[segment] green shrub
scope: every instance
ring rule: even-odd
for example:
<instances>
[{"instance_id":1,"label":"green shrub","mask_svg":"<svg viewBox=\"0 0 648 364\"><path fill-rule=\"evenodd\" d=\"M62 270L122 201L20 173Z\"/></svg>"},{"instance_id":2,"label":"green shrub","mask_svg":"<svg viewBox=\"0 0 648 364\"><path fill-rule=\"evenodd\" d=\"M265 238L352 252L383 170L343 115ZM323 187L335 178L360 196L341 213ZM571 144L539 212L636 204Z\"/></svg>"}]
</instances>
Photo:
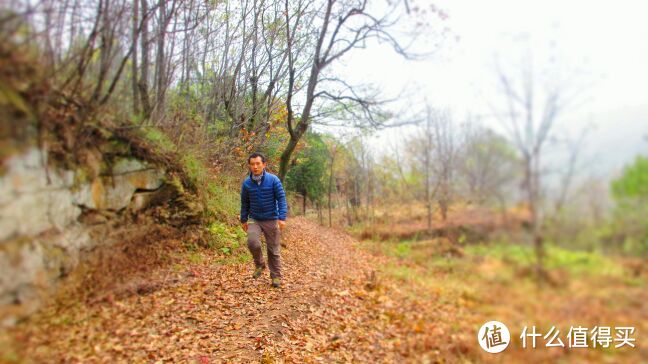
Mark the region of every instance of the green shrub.
<instances>
[{"instance_id":1,"label":"green shrub","mask_svg":"<svg viewBox=\"0 0 648 364\"><path fill-rule=\"evenodd\" d=\"M245 233L239 226L231 227L219 221L214 221L207 227L210 234L210 239L208 243L209 248L219 250L223 253L228 255L240 247L241 242L245 237Z\"/></svg>"},{"instance_id":2,"label":"green shrub","mask_svg":"<svg viewBox=\"0 0 648 364\"><path fill-rule=\"evenodd\" d=\"M188 153L183 155L181 159L182 165L188 176L194 184L199 185L205 183L208 177L208 172L206 168L203 164L193 153Z\"/></svg>"},{"instance_id":3,"label":"green shrub","mask_svg":"<svg viewBox=\"0 0 648 364\"><path fill-rule=\"evenodd\" d=\"M223 220L229 220L236 216L240 207L240 200L239 191L229 187L229 184L224 181L220 183L214 180L210 180L207 185L207 191L208 195L207 202L207 211L209 216L215 218Z\"/></svg>"},{"instance_id":4,"label":"green shrub","mask_svg":"<svg viewBox=\"0 0 648 364\"><path fill-rule=\"evenodd\" d=\"M160 149L160 151L166 152L170 152L176 150L176 146L166 134L157 128L153 127L143 127L144 133L144 137L156 147Z\"/></svg>"},{"instance_id":5,"label":"green shrub","mask_svg":"<svg viewBox=\"0 0 648 364\"><path fill-rule=\"evenodd\" d=\"M611 227L606 240L610 241L612 246L626 254L648 256L648 221L646 217L648 213L648 157L638 156L633 164L626 166L622 175L611 183L611 190L616 204L611 222Z\"/></svg>"}]
</instances>

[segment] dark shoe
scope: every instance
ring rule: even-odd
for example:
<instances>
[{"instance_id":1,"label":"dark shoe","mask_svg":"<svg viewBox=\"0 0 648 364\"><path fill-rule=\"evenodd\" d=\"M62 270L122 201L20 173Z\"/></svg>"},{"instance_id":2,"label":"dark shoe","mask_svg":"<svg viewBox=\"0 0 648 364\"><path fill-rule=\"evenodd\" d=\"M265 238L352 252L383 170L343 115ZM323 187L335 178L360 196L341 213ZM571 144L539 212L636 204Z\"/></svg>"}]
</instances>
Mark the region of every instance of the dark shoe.
<instances>
[{"instance_id":1,"label":"dark shoe","mask_svg":"<svg viewBox=\"0 0 648 364\"><path fill-rule=\"evenodd\" d=\"M278 278L273 278L272 281L272 286L276 288L280 287L281 285L281 280Z\"/></svg>"},{"instance_id":2,"label":"dark shoe","mask_svg":"<svg viewBox=\"0 0 648 364\"><path fill-rule=\"evenodd\" d=\"M252 277L255 279L259 278L261 275L264 269L265 268L256 268L254 272L253 273Z\"/></svg>"}]
</instances>

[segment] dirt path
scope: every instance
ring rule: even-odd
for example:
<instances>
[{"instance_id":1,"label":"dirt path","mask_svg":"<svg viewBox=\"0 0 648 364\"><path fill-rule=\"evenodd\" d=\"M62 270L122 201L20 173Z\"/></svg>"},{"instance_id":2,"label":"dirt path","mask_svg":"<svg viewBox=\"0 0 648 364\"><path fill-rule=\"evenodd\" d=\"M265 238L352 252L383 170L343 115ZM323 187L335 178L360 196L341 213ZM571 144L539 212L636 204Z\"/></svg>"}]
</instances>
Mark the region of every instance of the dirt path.
<instances>
[{"instance_id":1,"label":"dirt path","mask_svg":"<svg viewBox=\"0 0 648 364\"><path fill-rule=\"evenodd\" d=\"M505 280L502 261L476 256L437 261L435 267L385 255L355 241L344 233L323 227L303 218L293 218L283 238L284 286L273 290L267 273L257 281L251 278L252 262L222 263L222 255L204 250L202 260L187 255L182 262L153 274L126 294L118 292L92 304L84 304L74 297L47 308L10 332L16 352L10 355L0 349L0 361L47 363L163 363L454 363L477 362L643 362L647 356L644 337L638 336L636 349L582 350L559 348L523 349L517 337L523 325L550 323L564 329L575 323L589 327L599 324L638 325L638 332L645 332L645 290L640 286L628 286L612 276L598 286L582 277L565 289L540 290L529 280ZM477 329L488 319L498 319L511 324L513 344L500 356L486 353L479 348L476 338Z\"/></svg>"},{"instance_id":2,"label":"dirt path","mask_svg":"<svg viewBox=\"0 0 648 364\"><path fill-rule=\"evenodd\" d=\"M415 355L420 359L438 356L437 344L430 339L437 332L423 318L420 302L408 299L395 287L372 274L372 270L385 263L354 246L354 241L346 234L321 227L303 218L294 218L284 236L285 246L282 251L284 270L284 286L279 289L271 288L267 272L258 281L251 278L252 263L218 264L216 255L206 256L201 263L180 267L172 284L164 285L150 294L134 294L129 297L45 312L23 325L14 333L21 345L20 351L26 362L260 362L376 362L391 362Z\"/></svg>"}]
</instances>

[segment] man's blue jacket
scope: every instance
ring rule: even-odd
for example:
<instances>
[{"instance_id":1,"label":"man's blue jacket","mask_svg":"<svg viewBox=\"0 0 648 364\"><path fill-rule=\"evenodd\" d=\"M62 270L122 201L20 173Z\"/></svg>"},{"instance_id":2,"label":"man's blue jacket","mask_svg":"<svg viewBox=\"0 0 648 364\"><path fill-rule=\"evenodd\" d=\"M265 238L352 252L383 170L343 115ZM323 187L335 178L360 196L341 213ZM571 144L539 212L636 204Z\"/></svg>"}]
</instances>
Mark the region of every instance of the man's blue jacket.
<instances>
[{"instance_id":1,"label":"man's blue jacket","mask_svg":"<svg viewBox=\"0 0 648 364\"><path fill-rule=\"evenodd\" d=\"M252 179L250 175L243 181L241 191L241 204L240 219L242 223L246 222L250 216L255 220L286 220L287 210L287 204L284 190L280 180L277 176L264 170L260 185Z\"/></svg>"}]
</instances>

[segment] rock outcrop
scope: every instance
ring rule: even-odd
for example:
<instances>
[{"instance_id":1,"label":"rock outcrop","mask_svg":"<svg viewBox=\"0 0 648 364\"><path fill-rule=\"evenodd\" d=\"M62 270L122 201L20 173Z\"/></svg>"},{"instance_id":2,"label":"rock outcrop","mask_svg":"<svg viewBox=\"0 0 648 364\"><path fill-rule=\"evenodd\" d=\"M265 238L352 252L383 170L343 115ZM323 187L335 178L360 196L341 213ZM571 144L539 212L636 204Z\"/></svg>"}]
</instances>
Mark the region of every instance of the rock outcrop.
<instances>
[{"instance_id":1,"label":"rock outcrop","mask_svg":"<svg viewBox=\"0 0 648 364\"><path fill-rule=\"evenodd\" d=\"M114 243L108 237L112 229L111 222L129 212L133 213L167 201L175 196L164 170L137 159L120 158L90 181L83 170L74 171L52 167L45 150L32 147L5 160L0 180L0 326L12 325L19 317L30 314L39 307L40 297L55 290L57 283L79 265L84 252L92 250L99 246Z\"/></svg>"}]
</instances>

